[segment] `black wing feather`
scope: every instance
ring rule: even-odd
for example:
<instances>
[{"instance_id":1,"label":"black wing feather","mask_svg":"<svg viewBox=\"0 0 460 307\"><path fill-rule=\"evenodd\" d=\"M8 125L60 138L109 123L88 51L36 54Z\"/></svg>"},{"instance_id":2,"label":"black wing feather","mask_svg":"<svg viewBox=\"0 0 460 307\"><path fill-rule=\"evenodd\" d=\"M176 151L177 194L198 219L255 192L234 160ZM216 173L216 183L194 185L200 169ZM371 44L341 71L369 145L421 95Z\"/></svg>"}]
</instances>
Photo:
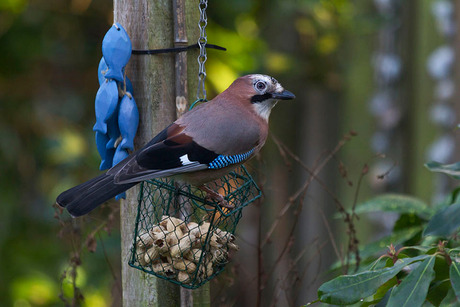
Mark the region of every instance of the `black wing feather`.
<instances>
[{"instance_id":1,"label":"black wing feather","mask_svg":"<svg viewBox=\"0 0 460 307\"><path fill-rule=\"evenodd\" d=\"M202 170L208 168L208 164L216 158L218 154L199 145L190 137L183 133L181 127L173 124L164 130L151 141L142 148L128 157L113 168L108 171L107 174L113 174L116 184L126 184L159 177L164 177L181 173ZM187 157L186 164L181 159L183 156Z\"/></svg>"},{"instance_id":2,"label":"black wing feather","mask_svg":"<svg viewBox=\"0 0 460 307\"><path fill-rule=\"evenodd\" d=\"M183 164L180 158L185 155L187 155L189 160L193 162L197 162L200 164L208 164L216 158L219 155L199 145L194 141L184 144L180 144L170 140L165 140L150 147L146 148L138 153L136 157L137 163L142 167L148 169L154 169L161 170L170 169L183 166Z\"/></svg>"}]
</instances>

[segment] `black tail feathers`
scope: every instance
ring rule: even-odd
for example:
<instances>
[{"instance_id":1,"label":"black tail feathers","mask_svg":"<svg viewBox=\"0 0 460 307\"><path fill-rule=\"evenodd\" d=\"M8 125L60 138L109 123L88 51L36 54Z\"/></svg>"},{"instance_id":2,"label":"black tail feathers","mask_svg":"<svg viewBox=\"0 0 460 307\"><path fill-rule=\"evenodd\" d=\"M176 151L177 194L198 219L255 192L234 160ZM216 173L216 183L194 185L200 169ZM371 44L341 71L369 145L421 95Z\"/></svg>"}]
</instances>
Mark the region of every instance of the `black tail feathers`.
<instances>
[{"instance_id":1,"label":"black tail feathers","mask_svg":"<svg viewBox=\"0 0 460 307\"><path fill-rule=\"evenodd\" d=\"M112 175L103 174L75 187L72 188L60 194L56 199L56 203L62 207L65 207L72 216L77 217L88 213L106 201L125 191L138 183L120 184L114 183L114 176Z\"/></svg>"}]
</instances>

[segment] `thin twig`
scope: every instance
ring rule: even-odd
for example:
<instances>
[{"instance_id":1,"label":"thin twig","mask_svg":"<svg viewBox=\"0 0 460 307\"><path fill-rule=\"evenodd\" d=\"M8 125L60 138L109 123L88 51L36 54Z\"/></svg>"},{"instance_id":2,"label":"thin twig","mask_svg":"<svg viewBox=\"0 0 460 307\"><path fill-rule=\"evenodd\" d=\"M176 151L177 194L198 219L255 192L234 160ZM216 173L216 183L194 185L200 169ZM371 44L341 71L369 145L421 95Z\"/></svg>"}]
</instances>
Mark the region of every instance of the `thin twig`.
<instances>
[{"instance_id":1,"label":"thin twig","mask_svg":"<svg viewBox=\"0 0 460 307\"><path fill-rule=\"evenodd\" d=\"M344 264L344 260L342 255L339 251L335 242L333 234L331 229L329 223L326 218L323 211L320 207L316 206L323 220L325 226L334 251L338 259L340 259L341 265L342 267Z\"/></svg>"}]
</instances>

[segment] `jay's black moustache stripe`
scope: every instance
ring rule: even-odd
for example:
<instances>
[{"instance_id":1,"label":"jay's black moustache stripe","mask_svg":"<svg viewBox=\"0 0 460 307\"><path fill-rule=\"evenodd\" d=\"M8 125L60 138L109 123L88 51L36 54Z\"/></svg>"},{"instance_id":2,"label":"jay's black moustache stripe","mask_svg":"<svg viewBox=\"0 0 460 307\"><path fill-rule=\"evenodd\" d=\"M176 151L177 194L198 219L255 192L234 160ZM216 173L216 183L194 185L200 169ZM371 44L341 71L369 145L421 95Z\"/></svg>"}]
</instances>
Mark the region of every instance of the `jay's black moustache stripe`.
<instances>
[{"instance_id":1,"label":"jay's black moustache stripe","mask_svg":"<svg viewBox=\"0 0 460 307\"><path fill-rule=\"evenodd\" d=\"M272 98L272 94L270 93L264 93L266 94L259 95L255 95L251 97L251 103L258 103L266 100Z\"/></svg>"},{"instance_id":2,"label":"jay's black moustache stripe","mask_svg":"<svg viewBox=\"0 0 460 307\"><path fill-rule=\"evenodd\" d=\"M191 49L199 48L199 47L198 43L187 46L181 47L166 48L162 49L141 50L132 50L132 54L142 54L151 55L165 53L177 53L187 51ZM217 45L211 44L206 44L205 46L206 48L215 49L223 51L226 51L227 49L223 47Z\"/></svg>"}]
</instances>

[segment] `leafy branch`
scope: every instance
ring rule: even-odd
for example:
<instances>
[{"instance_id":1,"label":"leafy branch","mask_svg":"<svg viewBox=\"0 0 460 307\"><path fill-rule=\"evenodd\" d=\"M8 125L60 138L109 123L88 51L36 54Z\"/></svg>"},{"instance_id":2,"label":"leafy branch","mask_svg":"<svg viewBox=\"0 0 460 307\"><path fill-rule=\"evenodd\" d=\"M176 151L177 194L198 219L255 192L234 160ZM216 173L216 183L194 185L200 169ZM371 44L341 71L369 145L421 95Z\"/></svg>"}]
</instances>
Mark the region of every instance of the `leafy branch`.
<instances>
[{"instance_id":1,"label":"leafy branch","mask_svg":"<svg viewBox=\"0 0 460 307\"><path fill-rule=\"evenodd\" d=\"M458 239L458 232L460 228L460 189L456 188L441 204L431 207L419 199L407 195L389 194L381 195L356 206L349 214L360 214L372 212L398 212L400 216L393 229L392 234L373 243L361 248L361 255L364 255L364 263L370 264L356 274L339 276L321 285L318 291L318 299L308 304L320 302L336 305L345 305L356 304L363 307L372 305L385 306L421 306L427 302L435 306L441 306L459 304L460 290L460 245ZM460 163L445 165L431 162L426 165L430 170L447 174L460 180ZM382 250L376 247L390 241L387 251L379 256ZM359 264L359 259L355 259L355 264Z\"/></svg>"}]
</instances>

